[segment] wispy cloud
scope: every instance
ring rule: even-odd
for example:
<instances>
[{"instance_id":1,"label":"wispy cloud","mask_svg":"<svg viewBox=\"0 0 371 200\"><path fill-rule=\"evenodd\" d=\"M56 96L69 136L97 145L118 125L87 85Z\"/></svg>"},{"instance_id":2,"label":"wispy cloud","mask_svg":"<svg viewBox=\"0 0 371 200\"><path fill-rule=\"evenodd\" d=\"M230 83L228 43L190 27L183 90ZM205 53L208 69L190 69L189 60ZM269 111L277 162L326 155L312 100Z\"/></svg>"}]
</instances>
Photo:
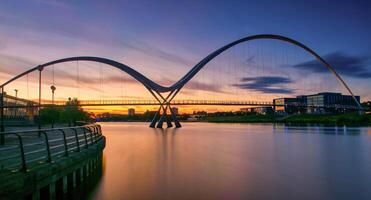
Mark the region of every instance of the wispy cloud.
<instances>
[{"instance_id":1,"label":"wispy cloud","mask_svg":"<svg viewBox=\"0 0 371 200\"><path fill-rule=\"evenodd\" d=\"M331 65L332 65L339 74L342 75L355 78L366 79L371 78L371 71L367 68L371 65L369 57L354 56L348 55L342 52L335 52L322 57ZM293 67L302 69L316 73L329 73L329 70L324 66L317 60L313 60L301 63L291 66Z\"/></svg>"},{"instance_id":2,"label":"wispy cloud","mask_svg":"<svg viewBox=\"0 0 371 200\"><path fill-rule=\"evenodd\" d=\"M0 54L0 64L1 72L0 72L3 76L9 78L17 75L25 71L31 67L35 66L35 64L31 61L18 56L7 55L5 54ZM5 81L7 80L3 80L1 81Z\"/></svg>"},{"instance_id":3,"label":"wispy cloud","mask_svg":"<svg viewBox=\"0 0 371 200\"><path fill-rule=\"evenodd\" d=\"M271 93L282 94L291 94L295 91L293 90L284 85L294 82L290 79L285 77L275 76L262 76L260 77L244 77L239 80L243 83L237 84L233 84L233 86L243 89L258 91L259 92L273 94Z\"/></svg>"},{"instance_id":4,"label":"wispy cloud","mask_svg":"<svg viewBox=\"0 0 371 200\"><path fill-rule=\"evenodd\" d=\"M141 52L145 54L163 59L177 64L180 64L188 66L192 65L193 63L181 56L169 52L156 47L144 42L137 40L133 40L132 38L131 42L125 41L121 41L121 44L126 48Z\"/></svg>"},{"instance_id":5,"label":"wispy cloud","mask_svg":"<svg viewBox=\"0 0 371 200\"><path fill-rule=\"evenodd\" d=\"M67 4L67 1L50 0L33 0L36 2L41 4L45 4L46 5L55 7L65 9L70 9L73 7L69 4Z\"/></svg>"},{"instance_id":6,"label":"wispy cloud","mask_svg":"<svg viewBox=\"0 0 371 200\"><path fill-rule=\"evenodd\" d=\"M215 84L210 83L206 83L195 80L190 80L184 87L184 89L189 90L194 90L211 92L226 93L226 92L222 90L223 89ZM176 82L177 81L166 78L161 78L161 80L155 81L158 83L162 85L170 85Z\"/></svg>"}]
</instances>

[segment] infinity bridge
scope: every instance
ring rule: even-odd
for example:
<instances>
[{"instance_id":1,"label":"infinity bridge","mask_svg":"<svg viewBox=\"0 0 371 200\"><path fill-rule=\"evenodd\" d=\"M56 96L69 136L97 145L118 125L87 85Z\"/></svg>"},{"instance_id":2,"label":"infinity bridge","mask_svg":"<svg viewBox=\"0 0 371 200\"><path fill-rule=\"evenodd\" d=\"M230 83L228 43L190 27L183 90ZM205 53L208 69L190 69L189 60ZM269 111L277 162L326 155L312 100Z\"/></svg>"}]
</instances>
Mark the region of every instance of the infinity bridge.
<instances>
[{"instance_id":1,"label":"infinity bridge","mask_svg":"<svg viewBox=\"0 0 371 200\"><path fill-rule=\"evenodd\" d=\"M355 97L353 93L345 82L330 64L310 48L299 42L290 38L279 35L265 34L254 35L239 39L224 46L211 53L194 66L194 67L175 83L166 87L155 82L145 76L127 65L116 61L105 58L84 56L78 57L72 57L56 60L37 66L18 75L1 85L1 93L4 94L5 87L10 83L32 72L37 71L39 72L39 97L38 104L33 106L41 107L44 105L59 105L62 103L58 102L51 103L41 101L41 75L44 68L57 64L75 61L87 61L105 64L118 69L124 72L142 84L155 99L150 101L142 100L138 101L124 100L117 101L113 100L105 101L81 101L81 106L110 105L160 105L150 125L152 127L162 128L164 122L167 122L168 127L172 127L172 120L177 128L181 127L181 125L177 119L175 114L171 108L172 105L240 105L263 106L269 106L273 105L269 102L235 101L210 101L174 100L175 97L188 82L207 64L223 52L238 44L254 40L266 40L266 39L282 41L298 47L304 50L312 56L326 69L334 76L352 97L359 109L361 109L361 105ZM1 124L2 132L4 129L3 121L4 111L4 101L2 98L1 103ZM268 88L267 92L270 93L273 91L290 92L286 89ZM260 81L256 85L260 85L269 86L269 83ZM249 89L250 85L233 84L236 86L245 87ZM287 83L289 81L285 79L272 79L275 80L280 80ZM251 78L245 78L244 81L251 81ZM259 81L261 79L255 79L255 81ZM167 115L169 111L171 115Z\"/></svg>"}]
</instances>

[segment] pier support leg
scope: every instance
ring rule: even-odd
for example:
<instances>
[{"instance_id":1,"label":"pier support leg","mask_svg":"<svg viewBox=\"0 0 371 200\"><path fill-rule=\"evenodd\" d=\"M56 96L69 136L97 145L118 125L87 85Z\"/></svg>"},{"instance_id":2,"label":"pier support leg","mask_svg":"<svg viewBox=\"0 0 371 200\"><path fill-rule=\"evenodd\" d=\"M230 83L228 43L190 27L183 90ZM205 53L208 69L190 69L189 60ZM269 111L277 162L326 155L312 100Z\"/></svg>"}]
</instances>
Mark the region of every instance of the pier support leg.
<instances>
[{"instance_id":1,"label":"pier support leg","mask_svg":"<svg viewBox=\"0 0 371 200\"><path fill-rule=\"evenodd\" d=\"M50 185L48 185L40 189L40 200L49 200L50 198Z\"/></svg>"},{"instance_id":2,"label":"pier support leg","mask_svg":"<svg viewBox=\"0 0 371 200\"><path fill-rule=\"evenodd\" d=\"M153 118L149 127L154 128L155 128L158 116L160 114L161 106L160 107L156 113L155 114Z\"/></svg>"},{"instance_id":3,"label":"pier support leg","mask_svg":"<svg viewBox=\"0 0 371 200\"><path fill-rule=\"evenodd\" d=\"M166 119L166 112L164 112L161 117L157 124L156 128L162 128L163 124L163 123Z\"/></svg>"},{"instance_id":4,"label":"pier support leg","mask_svg":"<svg viewBox=\"0 0 371 200\"><path fill-rule=\"evenodd\" d=\"M50 189L50 197L49 195L50 199L56 199L56 183L54 182L55 183L51 183L49 187Z\"/></svg>"},{"instance_id":5,"label":"pier support leg","mask_svg":"<svg viewBox=\"0 0 371 200\"><path fill-rule=\"evenodd\" d=\"M181 125L177 118L175 113L174 112L171 108L169 104L169 109L171 113L171 116L174 122L176 128L181 128Z\"/></svg>"},{"instance_id":6,"label":"pier support leg","mask_svg":"<svg viewBox=\"0 0 371 200\"><path fill-rule=\"evenodd\" d=\"M64 186L63 183L63 178L60 178L60 179L56 181L55 186L55 194L56 198L54 199L59 200L63 199L64 188L62 187Z\"/></svg>"},{"instance_id":7,"label":"pier support leg","mask_svg":"<svg viewBox=\"0 0 371 200\"><path fill-rule=\"evenodd\" d=\"M87 165L84 165L83 168L83 181L86 182L87 178L88 174L87 176Z\"/></svg>"},{"instance_id":8,"label":"pier support leg","mask_svg":"<svg viewBox=\"0 0 371 200\"><path fill-rule=\"evenodd\" d=\"M72 194L73 188L74 186L73 173L71 173L67 175L67 192L68 194Z\"/></svg>"},{"instance_id":9,"label":"pier support leg","mask_svg":"<svg viewBox=\"0 0 371 200\"><path fill-rule=\"evenodd\" d=\"M75 171L76 179L76 187L80 186L81 182L81 169L79 169Z\"/></svg>"},{"instance_id":10,"label":"pier support leg","mask_svg":"<svg viewBox=\"0 0 371 200\"><path fill-rule=\"evenodd\" d=\"M40 198L40 191L38 190L36 191L32 194L32 199L35 200L39 200Z\"/></svg>"},{"instance_id":11,"label":"pier support leg","mask_svg":"<svg viewBox=\"0 0 371 200\"><path fill-rule=\"evenodd\" d=\"M173 126L169 117L167 115L166 120L168 129L169 128Z\"/></svg>"}]
</instances>

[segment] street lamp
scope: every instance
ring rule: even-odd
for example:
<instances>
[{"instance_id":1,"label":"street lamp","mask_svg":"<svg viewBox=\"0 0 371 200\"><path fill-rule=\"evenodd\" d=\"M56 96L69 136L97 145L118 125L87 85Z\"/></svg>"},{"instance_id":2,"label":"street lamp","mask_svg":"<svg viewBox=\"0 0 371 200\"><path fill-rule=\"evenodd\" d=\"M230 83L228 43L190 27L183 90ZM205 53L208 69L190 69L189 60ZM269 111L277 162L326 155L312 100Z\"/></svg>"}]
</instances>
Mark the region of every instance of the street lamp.
<instances>
[{"instance_id":1,"label":"street lamp","mask_svg":"<svg viewBox=\"0 0 371 200\"><path fill-rule=\"evenodd\" d=\"M54 93L56 89L57 88L53 85L52 84L50 88L52 92L52 103L54 109ZM54 120L52 120L52 128L54 128Z\"/></svg>"},{"instance_id":2,"label":"street lamp","mask_svg":"<svg viewBox=\"0 0 371 200\"><path fill-rule=\"evenodd\" d=\"M54 93L56 89L56 88L53 84L50 88L52 91L52 104L54 104Z\"/></svg>"}]
</instances>

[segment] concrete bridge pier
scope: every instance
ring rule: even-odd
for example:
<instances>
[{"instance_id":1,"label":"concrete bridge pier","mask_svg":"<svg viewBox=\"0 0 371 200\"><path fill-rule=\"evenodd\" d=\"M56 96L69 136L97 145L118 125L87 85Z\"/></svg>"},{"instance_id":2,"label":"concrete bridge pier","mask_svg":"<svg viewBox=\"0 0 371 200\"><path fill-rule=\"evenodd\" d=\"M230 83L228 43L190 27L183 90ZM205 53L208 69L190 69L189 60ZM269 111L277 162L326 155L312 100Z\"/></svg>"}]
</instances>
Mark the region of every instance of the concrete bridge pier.
<instances>
[{"instance_id":1,"label":"concrete bridge pier","mask_svg":"<svg viewBox=\"0 0 371 200\"><path fill-rule=\"evenodd\" d=\"M50 199L61 200L66 198L70 199L77 199L84 198L80 195L87 195L87 189L95 184L98 176L100 177L102 168L102 156L101 154L96 157L88 162L84 165L79 168L52 182L45 186L44 186L28 195L24 196L24 199L35 200L46 200Z\"/></svg>"}]
</instances>

